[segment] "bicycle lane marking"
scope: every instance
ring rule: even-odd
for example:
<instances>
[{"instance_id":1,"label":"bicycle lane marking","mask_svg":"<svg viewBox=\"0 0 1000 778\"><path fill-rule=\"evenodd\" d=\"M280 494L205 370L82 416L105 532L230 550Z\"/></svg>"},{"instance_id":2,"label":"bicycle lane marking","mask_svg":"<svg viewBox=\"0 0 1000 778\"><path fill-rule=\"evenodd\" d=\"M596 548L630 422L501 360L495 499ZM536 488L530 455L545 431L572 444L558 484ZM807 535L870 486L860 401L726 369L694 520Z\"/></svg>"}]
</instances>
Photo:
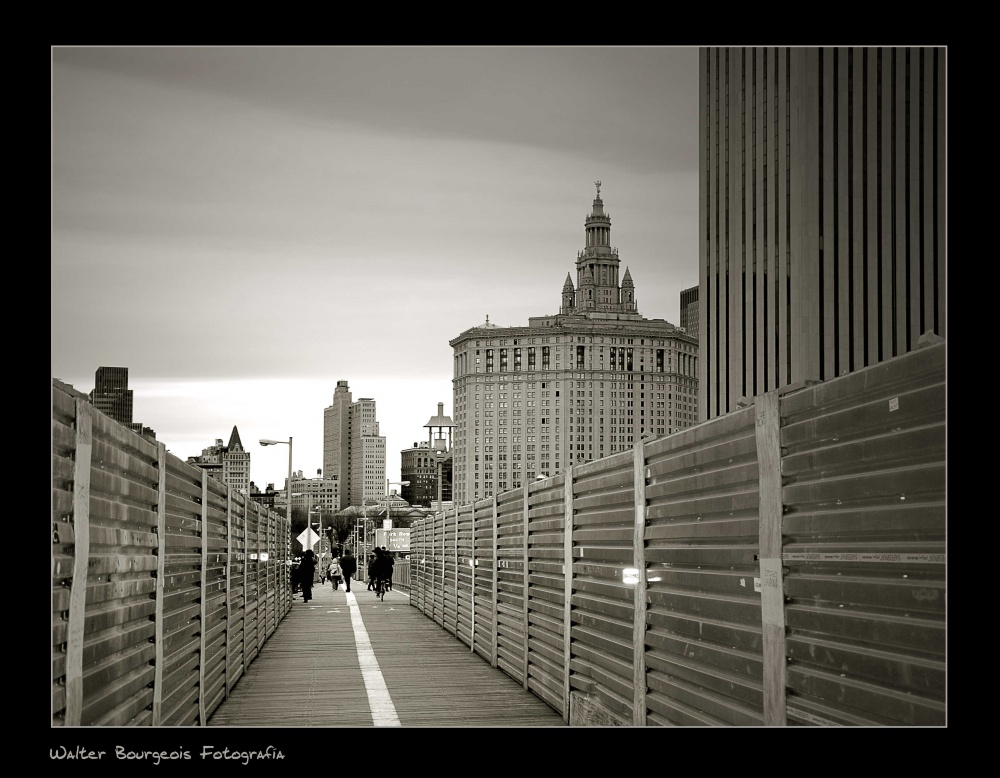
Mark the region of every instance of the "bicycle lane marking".
<instances>
[{"instance_id":1,"label":"bicycle lane marking","mask_svg":"<svg viewBox=\"0 0 1000 778\"><path fill-rule=\"evenodd\" d=\"M349 592L347 596L358 657L373 719L374 726L402 726L398 717L373 650L367 631L364 625L354 592Z\"/></svg>"}]
</instances>

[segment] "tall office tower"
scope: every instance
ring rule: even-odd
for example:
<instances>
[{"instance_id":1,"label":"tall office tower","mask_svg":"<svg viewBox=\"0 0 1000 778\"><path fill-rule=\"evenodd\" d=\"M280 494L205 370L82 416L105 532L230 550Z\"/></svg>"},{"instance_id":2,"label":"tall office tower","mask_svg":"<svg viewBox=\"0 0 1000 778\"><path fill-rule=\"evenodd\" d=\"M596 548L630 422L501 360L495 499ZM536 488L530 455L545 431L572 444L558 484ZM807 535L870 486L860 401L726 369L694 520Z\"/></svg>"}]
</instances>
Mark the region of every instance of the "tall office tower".
<instances>
[{"instance_id":1,"label":"tall office tower","mask_svg":"<svg viewBox=\"0 0 1000 778\"><path fill-rule=\"evenodd\" d=\"M323 476L329 478L337 478L340 486L340 501L345 503L337 506L338 511L347 506L346 500L350 500L350 466L351 456L350 411L352 403L352 396L345 379L337 382L331 405L324 410L324 431Z\"/></svg>"},{"instance_id":2,"label":"tall office tower","mask_svg":"<svg viewBox=\"0 0 1000 778\"><path fill-rule=\"evenodd\" d=\"M235 491L249 494L250 484L250 454L243 446L236 426L234 425L228 445L223 455L223 481Z\"/></svg>"},{"instance_id":3,"label":"tall office tower","mask_svg":"<svg viewBox=\"0 0 1000 778\"><path fill-rule=\"evenodd\" d=\"M324 432L323 477L337 479L339 483L339 510L351 505L361 506L365 500L376 499L384 495L386 476L385 438L379 435L375 401L370 398L362 398L353 403L347 380L337 382L331 405L324 410Z\"/></svg>"},{"instance_id":4,"label":"tall office tower","mask_svg":"<svg viewBox=\"0 0 1000 778\"><path fill-rule=\"evenodd\" d=\"M781 48L702 48L700 52L700 194L699 217L700 356L699 409L703 421L734 411L740 399L808 381L830 379L913 350L923 333L946 336L945 153L945 48Z\"/></svg>"},{"instance_id":5,"label":"tall office tower","mask_svg":"<svg viewBox=\"0 0 1000 778\"><path fill-rule=\"evenodd\" d=\"M699 335L699 302L698 287L695 286L681 291L680 296L680 327L685 330L688 334L697 339Z\"/></svg>"},{"instance_id":6,"label":"tall office tower","mask_svg":"<svg viewBox=\"0 0 1000 778\"><path fill-rule=\"evenodd\" d=\"M131 427L133 411L133 391L128 388L128 367L106 367L102 366L97 369L95 376L95 387L90 394L90 399L95 408L120 423Z\"/></svg>"},{"instance_id":7,"label":"tall office tower","mask_svg":"<svg viewBox=\"0 0 1000 778\"><path fill-rule=\"evenodd\" d=\"M577 253L575 282L567 275L558 314L529 318L528 327L499 327L488 320L449 341L454 351L454 500L463 504L520 486L542 475L553 475L572 465L629 449L644 436L665 435L696 423L698 341L663 319L645 319L637 310L634 284L627 268L619 283L619 254L610 241L610 220L600 196L600 181L597 196L585 221L585 248Z\"/></svg>"},{"instance_id":8,"label":"tall office tower","mask_svg":"<svg viewBox=\"0 0 1000 778\"><path fill-rule=\"evenodd\" d=\"M365 500L376 499L384 495L386 490L386 458L385 437L379 435L379 425L376 419L376 404L372 398L361 398L351 406L351 422L352 446L350 497L352 505L363 505Z\"/></svg>"}]
</instances>

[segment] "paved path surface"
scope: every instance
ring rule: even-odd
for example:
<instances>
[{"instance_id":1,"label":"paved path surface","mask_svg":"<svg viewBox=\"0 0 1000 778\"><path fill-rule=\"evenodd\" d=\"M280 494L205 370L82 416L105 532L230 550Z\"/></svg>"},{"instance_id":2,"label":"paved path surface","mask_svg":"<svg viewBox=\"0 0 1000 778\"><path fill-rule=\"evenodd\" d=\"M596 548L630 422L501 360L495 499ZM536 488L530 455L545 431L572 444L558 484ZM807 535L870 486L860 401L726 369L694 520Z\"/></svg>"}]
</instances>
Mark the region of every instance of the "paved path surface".
<instances>
[{"instance_id":1,"label":"paved path surface","mask_svg":"<svg viewBox=\"0 0 1000 778\"><path fill-rule=\"evenodd\" d=\"M564 727L562 716L502 671L491 667L488 662L409 604L408 594L393 591L381 601L361 583L352 582L352 593L346 593L342 584L335 592L329 584L313 587L313 600L306 605L298 594L292 607L228 697L209 718L208 726L269 727Z\"/></svg>"}]
</instances>

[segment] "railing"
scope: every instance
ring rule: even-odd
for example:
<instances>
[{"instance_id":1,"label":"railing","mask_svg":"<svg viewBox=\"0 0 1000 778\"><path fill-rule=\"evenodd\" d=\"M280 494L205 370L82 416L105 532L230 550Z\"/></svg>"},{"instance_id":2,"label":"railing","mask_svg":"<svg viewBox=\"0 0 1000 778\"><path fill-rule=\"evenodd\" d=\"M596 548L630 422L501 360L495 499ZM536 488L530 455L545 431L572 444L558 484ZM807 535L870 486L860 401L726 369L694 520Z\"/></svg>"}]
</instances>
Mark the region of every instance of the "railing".
<instances>
[{"instance_id":1,"label":"railing","mask_svg":"<svg viewBox=\"0 0 1000 778\"><path fill-rule=\"evenodd\" d=\"M410 581L411 564L410 560L397 560L393 568L392 584L394 589L404 592L408 592L411 590Z\"/></svg>"},{"instance_id":2,"label":"railing","mask_svg":"<svg viewBox=\"0 0 1000 778\"><path fill-rule=\"evenodd\" d=\"M681 725L942 725L946 719L945 618L946 614L945 343L941 343L821 384L773 392L754 398L753 406L524 487L419 520L411 527L410 602L477 653L558 710L570 724Z\"/></svg>"},{"instance_id":3,"label":"railing","mask_svg":"<svg viewBox=\"0 0 1000 778\"><path fill-rule=\"evenodd\" d=\"M203 725L263 646L291 605L288 571L290 528L287 520L167 452L163 444L151 442L101 413L72 388L54 381L52 397L53 472L52 513L52 725Z\"/></svg>"}]
</instances>

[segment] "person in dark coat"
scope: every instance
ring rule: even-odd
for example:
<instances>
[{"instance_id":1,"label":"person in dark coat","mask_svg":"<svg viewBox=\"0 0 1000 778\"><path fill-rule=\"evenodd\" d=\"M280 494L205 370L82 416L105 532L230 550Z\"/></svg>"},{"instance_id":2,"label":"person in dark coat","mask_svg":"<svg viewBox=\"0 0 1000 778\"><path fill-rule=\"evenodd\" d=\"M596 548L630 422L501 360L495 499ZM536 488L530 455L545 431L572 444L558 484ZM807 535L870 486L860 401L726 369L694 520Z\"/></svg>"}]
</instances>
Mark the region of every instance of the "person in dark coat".
<instances>
[{"instance_id":1,"label":"person in dark coat","mask_svg":"<svg viewBox=\"0 0 1000 778\"><path fill-rule=\"evenodd\" d=\"M347 592L351 592L351 579L357 569L357 560L349 548L344 551L344 553L340 560L341 571L343 575L345 583L345 588Z\"/></svg>"},{"instance_id":2,"label":"person in dark coat","mask_svg":"<svg viewBox=\"0 0 1000 778\"><path fill-rule=\"evenodd\" d=\"M368 590L374 591L376 579L373 570L378 557L378 547L375 547L369 554L367 558Z\"/></svg>"},{"instance_id":3,"label":"person in dark coat","mask_svg":"<svg viewBox=\"0 0 1000 778\"><path fill-rule=\"evenodd\" d=\"M388 564L386 560L387 555L379 547L375 547L373 552L374 556L374 560L369 567L369 572L370 580L373 582L374 590L377 595L381 592L384 597L384 582L388 573Z\"/></svg>"},{"instance_id":4,"label":"person in dark coat","mask_svg":"<svg viewBox=\"0 0 1000 778\"><path fill-rule=\"evenodd\" d=\"M314 578L316 562L316 557L314 553L311 549L307 549L304 554L300 566L300 583L303 595L303 601L307 603L312 599L312 586Z\"/></svg>"},{"instance_id":5,"label":"person in dark coat","mask_svg":"<svg viewBox=\"0 0 1000 778\"><path fill-rule=\"evenodd\" d=\"M385 568L386 589L390 591L392 590L392 578L394 566L394 559L392 553L388 551L386 547L382 545L382 551L386 561Z\"/></svg>"}]
</instances>

